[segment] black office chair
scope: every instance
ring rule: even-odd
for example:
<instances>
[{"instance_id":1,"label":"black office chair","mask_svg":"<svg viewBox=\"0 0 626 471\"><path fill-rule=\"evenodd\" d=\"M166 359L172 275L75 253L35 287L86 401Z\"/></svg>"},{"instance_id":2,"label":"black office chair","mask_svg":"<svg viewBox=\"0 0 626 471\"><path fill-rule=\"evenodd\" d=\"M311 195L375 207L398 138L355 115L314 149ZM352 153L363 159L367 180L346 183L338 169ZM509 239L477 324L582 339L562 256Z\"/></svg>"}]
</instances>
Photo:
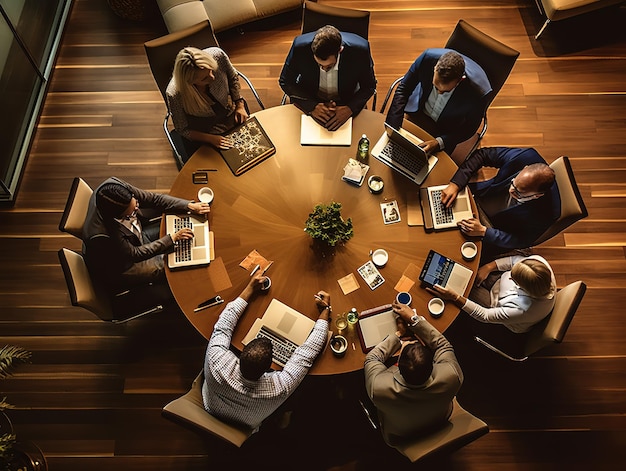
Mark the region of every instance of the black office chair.
<instances>
[{"instance_id":1,"label":"black office chair","mask_svg":"<svg viewBox=\"0 0 626 471\"><path fill-rule=\"evenodd\" d=\"M206 20L193 26L144 43L144 47L153 76L167 107L166 89L171 78L176 56L181 49L187 46L194 46L199 48L220 47L209 22ZM188 156L183 143L183 139L174 129L170 129L169 120L171 114L168 108L163 124L163 128L171 147L179 169L183 166L190 156ZM251 81L241 72L237 71L239 77L246 82L261 109L266 109Z\"/></svg>"},{"instance_id":2,"label":"black office chair","mask_svg":"<svg viewBox=\"0 0 626 471\"><path fill-rule=\"evenodd\" d=\"M90 199L93 193L92 189L81 177L75 177L72 183L64 211L58 226L60 231L68 233L82 240L83 225L86 219Z\"/></svg>"}]
</instances>

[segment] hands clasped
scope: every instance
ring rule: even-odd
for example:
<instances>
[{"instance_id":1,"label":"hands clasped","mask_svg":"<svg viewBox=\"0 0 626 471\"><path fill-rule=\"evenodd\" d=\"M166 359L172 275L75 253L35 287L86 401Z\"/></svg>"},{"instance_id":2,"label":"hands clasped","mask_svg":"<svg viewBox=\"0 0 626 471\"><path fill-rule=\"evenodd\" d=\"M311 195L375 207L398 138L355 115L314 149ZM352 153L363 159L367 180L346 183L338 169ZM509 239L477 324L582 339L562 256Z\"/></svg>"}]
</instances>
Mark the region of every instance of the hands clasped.
<instances>
[{"instance_id":1,"label":"hands clasped","mask_svg":"<svg viewBox=\"0 0 626 471\"><path fill-rule=\"evenodd\" d=\"M325 103L318 103L311 113L312 117L325 128L331 131L334 131L340 128L352 115L352 110L347 106L338 106L332 101Z\"/></svg>"}]
</instances>

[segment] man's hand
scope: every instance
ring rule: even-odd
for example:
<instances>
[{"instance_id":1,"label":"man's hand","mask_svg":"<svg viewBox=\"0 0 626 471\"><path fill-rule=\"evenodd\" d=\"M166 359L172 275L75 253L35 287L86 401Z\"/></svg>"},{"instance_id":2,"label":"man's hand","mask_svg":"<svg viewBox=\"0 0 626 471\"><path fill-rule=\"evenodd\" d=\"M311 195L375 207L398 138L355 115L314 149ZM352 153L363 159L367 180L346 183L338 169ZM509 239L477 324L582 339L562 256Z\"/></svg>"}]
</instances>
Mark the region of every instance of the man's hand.
<instances>
[{"instance_id":1,"label":"man's hand","mask_svg":"<svg viewBox=\"0 0 626 471\"><path fill-rule=\"evenodd\" d=\"M446 208L450 208L453 204L456 199L458 194L460 190L459 186L452 182L450 182L442 191L441 197L441 201L445 206Z\"/></svg>"},{"instance_id":2,"label":"man's hand","mask_svg":"<svg viewBox=\"0 0 626 471\"><path fill-rule=\"evenodd\" d=\"M411 324L411 318L415 313L409 306L405 304L401 304L395 301L392 303L392 308L395 313L398 314L402 321L403 321L407 324Z\"/></svg>"},{"instance_id":3,"label":"man's hand","mask_svg":"<svg viewBox=\"0 0 626 471\"><path fill-rule=\"evenodd\" d=\"M470 236L475 236L484 237L486 231L486 227L482 225L480 221L476 218L472 217L473 218L465 219L461 220L458 224L459 228L465 235Z\"/></svg>"},{"instance_id":4,"label":"man's hand","mask_svg":"<svg viewBox=\"0 0 626 471\"><path fill-rule=\"evenodd\" d=\"M329 131L334 131L340 128L352 115L352 110L347 106L337 106L335 109L335 115L326 122L325 126Z\"/></svg>"},{"instance_id":5,"label":"man's hand","mask_svg":"<svg viewBox=\"0 0 626 471\"><path fill-rule=\"evenodd\" d=\"M258 270L250 279L247 285L239 296L247 302L252 296L252 295L257 293L261 290L265 277L260 270Z\"/></svg>"},{"instance_id":6,"label":"man's hand","mask_svg":"<svg viewBox=\"0 0 626 471\"><path fill-rule=\"evenodd\" d=\"M319 318L328 320L330 316L330 309L325 308L331 306L331 301L330 294L320 289L314 296L315 302L318 309L320 313Z\"/></svg>"},{"instance_id":7,"label":"man's hand","mask_svg":"<svg viewBox=\"0 0 626 471\"><path fill-rule=\"evenodd\" d=\"M173 242L176 242L180 240L191 239L195 236L194 235L193 231L189 228L184 228L175 233L175 234L171 235Z\"/></svg>"},{"instance_id":8,"label":"man's hand","mask_svg":"<svg viewBox=\"0 0 626 471\"><path fill-rule=\"evenodd\" d=\"M192 213L202 215L200 214L205 214L210 212L210 206L208 203L196 202L191 202L188 204L188 208Z\"/></svg>"},{"instance_id":9,"label":"man's hand","mask_svg":"<svg viewBox=\"0 0 626 471\"><path fill-rule=\"evenodd\" d=\"M419 146L424 149L426 153L431 154L439 151L439 142L435 139L431 140L430 140L422 142Z\"/></svg>"},{"instance_id":10,"label":"man's hand","mask_svg":"<svg viewBox=\"0 0 626 471\"><path fill-rule=\"evenodd\" d=\"M336 108L332 101L329 103L318 103L315 107L311 112L311 116L318 122L322 125L326 127L327 122L335 115Z\"/></svg>"}]
</instances>

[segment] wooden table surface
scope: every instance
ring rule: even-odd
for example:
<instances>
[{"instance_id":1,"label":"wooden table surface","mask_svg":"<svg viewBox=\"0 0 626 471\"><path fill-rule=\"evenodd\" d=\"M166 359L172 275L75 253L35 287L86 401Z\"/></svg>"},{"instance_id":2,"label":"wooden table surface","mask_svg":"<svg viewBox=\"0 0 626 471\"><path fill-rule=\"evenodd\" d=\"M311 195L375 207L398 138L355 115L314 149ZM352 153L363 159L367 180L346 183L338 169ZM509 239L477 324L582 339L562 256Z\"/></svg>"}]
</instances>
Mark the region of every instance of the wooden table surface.
<instances>
[{"instance_id":1,"label":"wooden table surface","mask_svg":"<svg viewBox=\"0 0 626 471\"><path fill-rule=\"evenodd\" d=\"M292 104L263 110L255 114L277 149L276 154L239 176L234 176L217 151L205 145L186 164L173 184L170 194L193 200L203 185L192 184L192 173L198 169L210 168L208 186L216 193L209 217L210 230L214 233L215 260L207 267L167 271L168 282L179 306L198 331L208 339L225 303L196 313L192 310L201 302L219 293L228 303L239 294L249 279L249 273L239 265L252 250L257 250L265 258L274 262L266 273L272 280L271 290L254 298L241 318L233 336L233 347L242 349L241 341L257 317L261 317L273 297L314 319L318 318L313 296L320 288L330 292L333 310L332 331L338 332L333 319L354 307L359 311L391 303L397 293L394 288L411 263L420 270L430 248L435 249L477 271L479 256L472 262L463 262L459 249L465 239L457 229L427 234L422 226L407 226L407 197L415 198L419 187L374 158L369 158L369 175L380 175L386 184L380 195L370 194L366 184L358 188L341 180L347 159L356 155L356 145L363 132L369 137L372 148L384 130L382 114L364 109L354 120L351 147L300 146L299 142L300 112ZM354 238L324 257L314 248L312 240L303 230L305 221L316 203L341 202L343 218L353 218ZM344 358L335 358L329 348L322 353L311 370L311 374L335 374L362 369L365 355L360 346L356 326L350 326L342 332L350 345ZM383 247L389 254L389 262L380 271L386 282L374 290L369 289L356 269L368 260L370 250ZM460 311L448 302L442 316L435 320L428 314L427 303L432 296L417 283L409 290L413 298L412 306L441 331L445 331ZM423 185L446 184L457 167L445 153L439 152L439 161ZM402 222L384 225L379 203L397 199ZM352 272L361 287L344 296L337 280ZM405 127L423 139L430 136L406 121Z\"/></svg>"}]
</instances>

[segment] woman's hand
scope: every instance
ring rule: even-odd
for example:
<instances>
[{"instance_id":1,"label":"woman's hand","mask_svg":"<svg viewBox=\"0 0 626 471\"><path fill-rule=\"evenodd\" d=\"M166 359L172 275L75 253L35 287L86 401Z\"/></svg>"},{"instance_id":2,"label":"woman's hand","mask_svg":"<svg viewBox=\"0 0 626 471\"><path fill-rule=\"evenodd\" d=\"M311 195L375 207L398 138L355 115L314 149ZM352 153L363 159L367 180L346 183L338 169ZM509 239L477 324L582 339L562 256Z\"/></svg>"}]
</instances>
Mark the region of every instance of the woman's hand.
<instances>
[{"instance_id":1,"label":"woman's hand","mask_svg":"<svg viewBox=\"0 0 626 471\"><path fill-rule=\"evenodd\" d=\"M450 288L445 288L440 285L435 284L432 288L427 288L428 291L436 295L445 300L451 301L455 301L460 295Z\"/></svg>"},{"instance_id":2,"label":"woman's hand","mask_svg":"<svg viewBox=\"0 0 626 471\"><path fill-rule=\"evenodd\" d=\"M491 272L495 271L497 268L495 261L493 261L481 266L480 266L475 277L474 286L478 286L489 276Z\"/></svg>"},{"instance_id":3,"label":"woman's hand","mask_svg":"<svg viewBox=\"0 0 626 471\"><path fill-rule=\"evenodd\" d=\"M208 142L212 145L220 149L225 149L223 150L229 149L233 147L233 143L231 139L220 135L209 134L207 138Z\"/></svg>"},{"instance_id":4,"label":"woman's hand","mask_svg":"<svg viewBox=\"0 0 626 471\"><path fill-rule=\"evenodd\" d=\"M246 121L249 116L246 110L245 105L243 100L241 100L236 102L235 115L235 123L240 124Z\"/></svg>"}]
</instances>

